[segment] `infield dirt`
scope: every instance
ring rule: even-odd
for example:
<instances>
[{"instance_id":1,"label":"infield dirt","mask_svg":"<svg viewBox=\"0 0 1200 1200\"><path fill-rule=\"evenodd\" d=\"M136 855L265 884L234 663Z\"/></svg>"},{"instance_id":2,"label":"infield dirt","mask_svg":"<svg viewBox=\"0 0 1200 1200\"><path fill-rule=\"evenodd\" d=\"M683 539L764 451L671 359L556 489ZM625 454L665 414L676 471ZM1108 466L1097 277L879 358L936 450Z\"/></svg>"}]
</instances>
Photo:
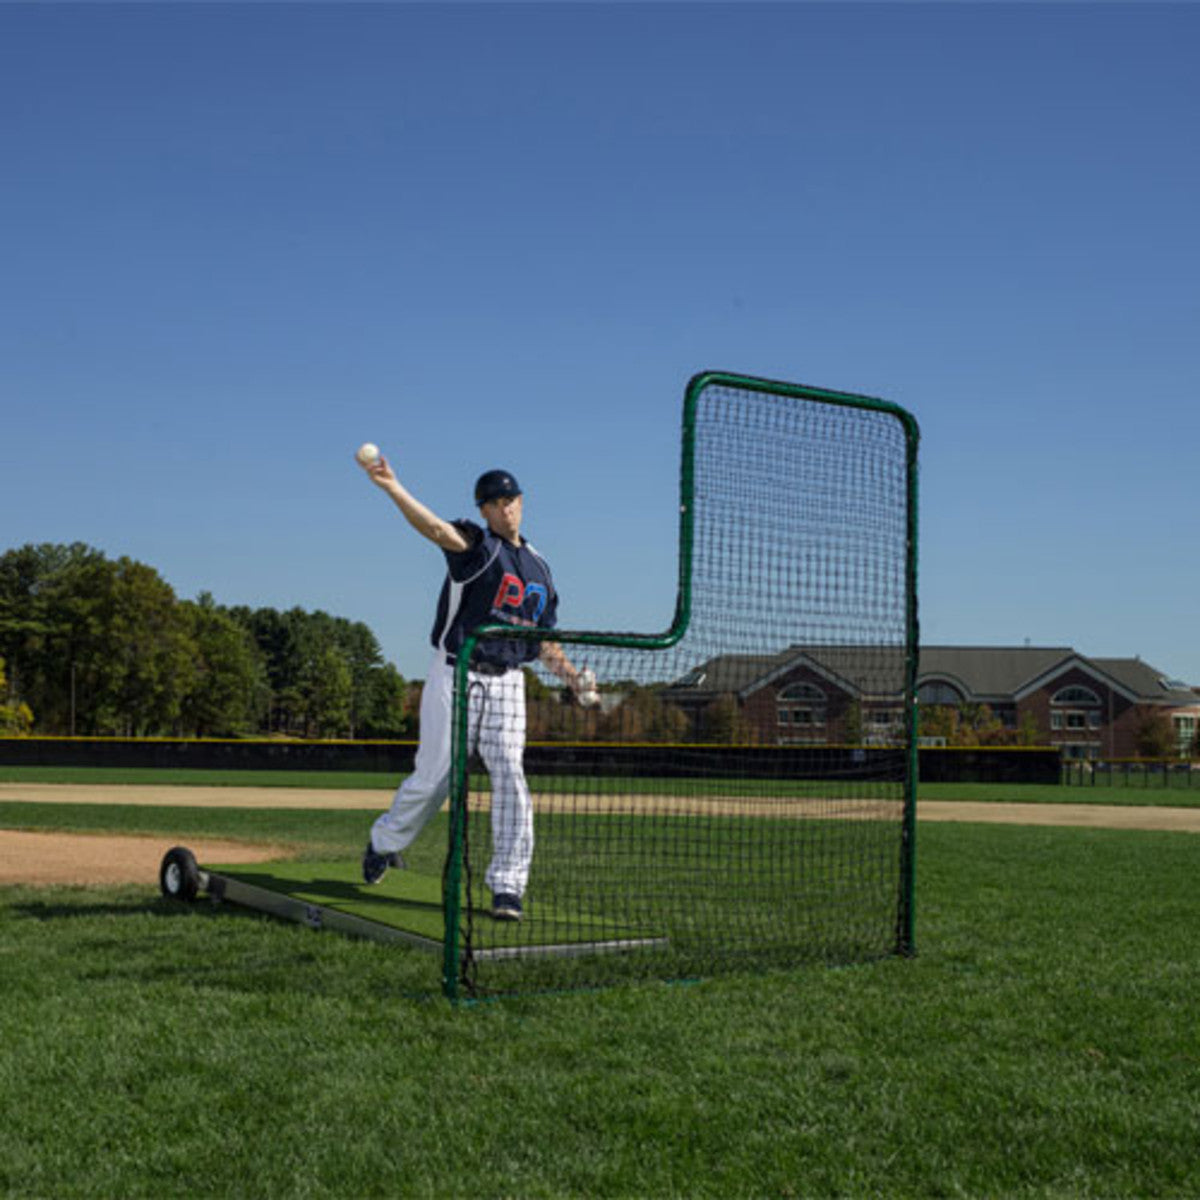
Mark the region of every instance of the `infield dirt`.
<instances>
[{"instance_id":1,"label":"infield dirt","mask_svg":"<svg viewBox=\"0 0 1200 1200\"><path fill-rule=\"evenodd\" d=\"M156 883L159 864L165 851L182 839L164 836L144 837L0 830L0 885ZM174 807L384 810L390 801L391 791L297 788L110 786L39 784L1 784L0 801L113 805L149 805ZM919 802L918 815L921 821L950 821L1200 833L1200 808L1124 807L1077 804L988 803L940 800ZM287 855L286 847L224 840L194 839L186 842L200 861L259 862ZM637 798L637 806L661 804L663 799L648 796ZM554 807L554 797L539 797L537 807Z\"/></svg>"}]
</instances>

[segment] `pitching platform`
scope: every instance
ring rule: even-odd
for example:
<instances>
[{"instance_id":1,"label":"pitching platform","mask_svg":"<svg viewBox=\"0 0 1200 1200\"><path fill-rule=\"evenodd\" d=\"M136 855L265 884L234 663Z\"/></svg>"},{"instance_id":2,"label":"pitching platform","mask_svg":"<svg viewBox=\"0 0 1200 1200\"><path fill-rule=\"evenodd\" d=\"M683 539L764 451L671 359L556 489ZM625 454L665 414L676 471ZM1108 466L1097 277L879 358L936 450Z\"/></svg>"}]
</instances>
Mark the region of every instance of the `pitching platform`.
<instances>
[{"instance_id":1,"label":"pitching platform","mask_svg":"<svg viewBox=\"0 0 1200 1200\"><path fill-rule=\"evenodd\" d=\"M358 861L283 861L253 866L243 865L200 867L186 848L176 847L163 860L159 880L165 896L190 900L202 891L218 902L230 902L320 930L325 929L387 943L400 944L439 954L444 950L444 917L441 879L409 870L390 870L380 885L364 885ZM474 957L481 960L541 956L573 956L666 947L667 938L650 929L614 929L611 921L575 911L567 915L527 897L526 916L522 923L493 921L488 911L475 906L469 915L474 927L486 929L486 937L478 937Z\"/></svg>"}]
</instances>

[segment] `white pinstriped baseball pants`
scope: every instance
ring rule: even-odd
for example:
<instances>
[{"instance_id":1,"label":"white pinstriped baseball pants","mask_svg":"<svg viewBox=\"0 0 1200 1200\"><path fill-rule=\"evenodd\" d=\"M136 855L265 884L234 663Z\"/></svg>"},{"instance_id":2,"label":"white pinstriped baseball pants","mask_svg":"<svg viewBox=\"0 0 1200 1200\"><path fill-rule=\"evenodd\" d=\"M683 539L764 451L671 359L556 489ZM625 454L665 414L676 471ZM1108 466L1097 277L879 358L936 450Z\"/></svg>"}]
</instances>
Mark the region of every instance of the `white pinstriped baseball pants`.
<instances>
[{"instance_id":1,"label":"white pinstriped baseball pants","mask_svg":"<svg viewBox=\"0 0 1200 1200\"><path fill-rule=\"evenodd\" d=\"M506 893L521 897L526 889L534 844L532 805L523 766L526 725L524 672L517 667L500 676L469 673L468 722L468 749L480 753L492 783L491 819L494 851L484 879L493 894ZM449 792L454 672L442 651L434 654L425 682L420 709L420 740L413 771L396 790L390 809L374 822L370 840L378 853L402 851L409 846L446 800Z\"/></svg>"}]
</instances>

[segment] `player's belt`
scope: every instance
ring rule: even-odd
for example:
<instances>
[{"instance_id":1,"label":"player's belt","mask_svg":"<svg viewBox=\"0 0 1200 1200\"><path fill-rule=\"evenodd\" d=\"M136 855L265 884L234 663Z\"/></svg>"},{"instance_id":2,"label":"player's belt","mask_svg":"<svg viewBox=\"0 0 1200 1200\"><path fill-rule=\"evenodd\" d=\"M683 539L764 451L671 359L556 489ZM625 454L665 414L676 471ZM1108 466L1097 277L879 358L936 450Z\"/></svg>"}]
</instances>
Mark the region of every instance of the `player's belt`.
<instances>
[{"instance_id":1,"label":"player's belt","mask_svg":"<svg viewBox=\"0 0 1200 1200\"><path fill-rule=\"evenodd\" d=\"M479 661L470 664L470 670L483 675L498 676L505 674L512 668ZM457 663L456 655L446 654L446 662L451 667L455 667Z\"/></svg>"}]
</instances>

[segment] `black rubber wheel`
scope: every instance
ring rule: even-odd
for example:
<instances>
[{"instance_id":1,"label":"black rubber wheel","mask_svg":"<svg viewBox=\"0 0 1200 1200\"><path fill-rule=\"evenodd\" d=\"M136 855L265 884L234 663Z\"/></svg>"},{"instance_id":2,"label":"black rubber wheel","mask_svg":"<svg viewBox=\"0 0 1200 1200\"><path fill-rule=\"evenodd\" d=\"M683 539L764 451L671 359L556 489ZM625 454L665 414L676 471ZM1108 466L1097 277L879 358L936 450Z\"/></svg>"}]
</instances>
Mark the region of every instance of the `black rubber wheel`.
<instances>
[{"instance_id":1,"label":"black rubber wheel","mask_svg":"<svg viewBox=\"0 0 1200 1200\"><path fill-rule=\"evenodd\" d=\"M160 887L163 895L168 898L183 901L193 901L198 893L200 884L200 872L194 856L191 851L183 847L174 847L164 856L160 869Z\"/></svg>"}]
</instances>

